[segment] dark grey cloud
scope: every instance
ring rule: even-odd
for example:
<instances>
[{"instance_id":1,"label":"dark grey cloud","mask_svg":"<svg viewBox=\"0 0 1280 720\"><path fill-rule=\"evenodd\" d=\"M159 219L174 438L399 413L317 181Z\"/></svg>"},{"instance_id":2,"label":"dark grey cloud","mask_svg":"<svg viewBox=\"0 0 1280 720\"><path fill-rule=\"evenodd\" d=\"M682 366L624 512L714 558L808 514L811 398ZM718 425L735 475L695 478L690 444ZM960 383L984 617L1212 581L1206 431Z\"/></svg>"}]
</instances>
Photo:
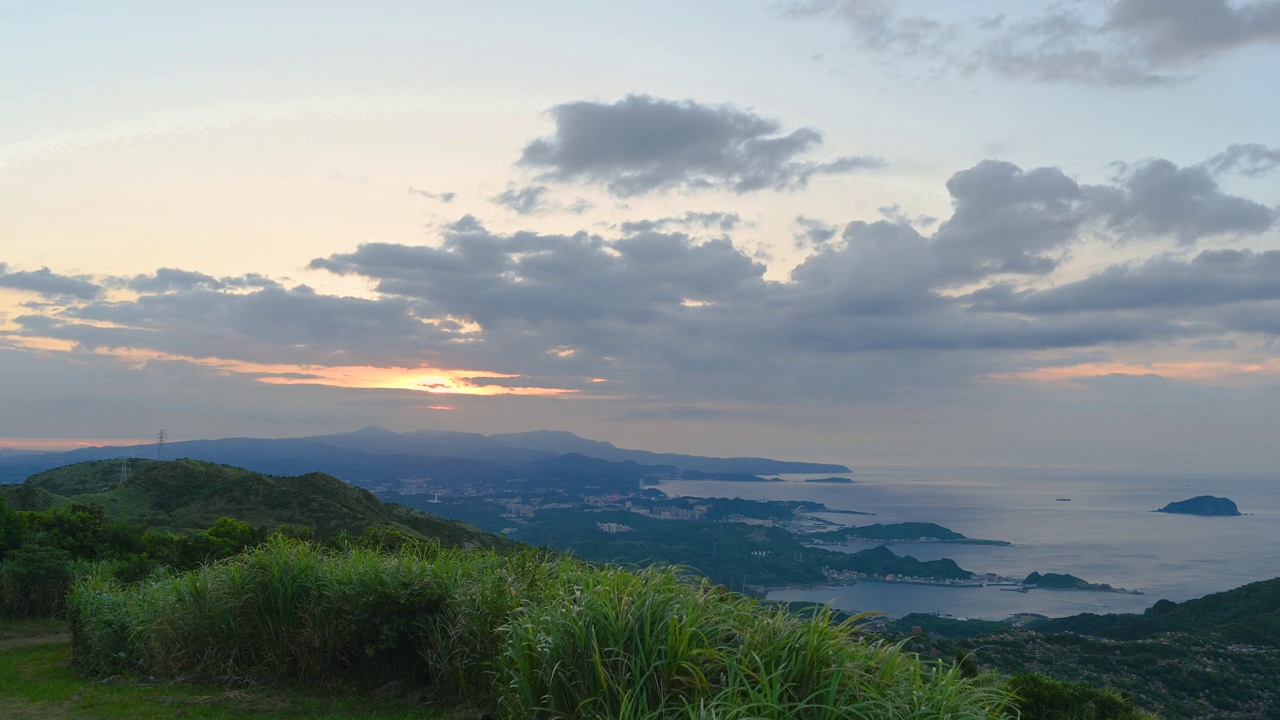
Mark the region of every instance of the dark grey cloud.
<instances>
[{"instance_id":1,"label":"dark grey cloud","mask_svg":"<svg viewBox=\"0 0 1280 720\"><path fill-rule=\"evenodd\" d=\"M539 213L546 209L546 196L548 189L545 185L518 186L509 187L501 193L491 198L492 202L522 215L530 215Z\"/></svg>"},{"instance_id":2,"label":"dark grey cloud","mask_svg":"<svg viewBox=\"0 0 1280 720\"><path fill-rule=\"evenodd\" d=\"M427 302L432 312L470 318L489 328L513 321L527 322L582 321L608 317L627 322L642 322L668 312L680 312L685 301L717 301L727 299L739 288L759 280L765 268L742 254L726 239L697 243L684 234L641 233L610 242L597 235L494 234L469 215L444 229L441 247L412 247L390 244L363 244L356 252L313 261L311 267L343 274L358 274L378 280L377 291Z\"/></svg>"},{"instance_id":3,"label":"dark grey cloud","mask_svg":"<svg viewBox=\"0 0 1280 720\"><path fill-rule=\"evenodd\" d=\"M215 289L226 287L225 283L209 275L197 272L171 268L160 268L150 275L138 275L128 282L128 287L138 292L151 293L160 293L183 290L189 290L201 287Z\"/></svg>"},{"instance_id":4,"label":"dark grey cloud","mask_svg":"<svg viewBox=\"0 0 1280 720\"><path fill-rule=\"evenodd\" d=\"M1159 65L1177 65L1195 62L1253 43L1280 44L1280 2L1269 0L1230 3L1226 0L1118 0L1111 5L1108 28L1133 38L1151 63Z\"/></svg>"},{"instance_id":5,"label":"dark grey cloud","mask_svg":"<svg viewBox=\"0 0 1280 720\"><path fill-rule=\"evenodd\" d=\"M518 164L536 170L545 180L599 184L616 196L624 197L664 190L696 191L717 189L740 193L767 190L792 190L804 188L814 176L882 166L883 160L871 157L842 157L826 161L803 159L824 144L819 131L805 127L783 135L778 122L730 105L710 106L687 100L677 102L633 94L613 104L583 101L557 105L549 111L556 125L554 135L529 142L524 148Z\"/></svg>"},{"instance_id":6,"label":"dark grey cloud","mask_svg":"<svg viewBox=\"0 0 1280 720\"><path fill-rule=\"evenodd\" d=\"M0 263L0 287L29 292L53 299L60 298L73 298L83 300L94 299L102 294L101 286L83 277L75 277L54 273L47 266L35 271L9 271L6 263Z\"/></svg>"},{"instance_id":7,"label":"dark grey cloud","mask_svg":"<svg viewBox=\"0 0 1280 720\"><path fill-rule=\"evenodd\" d=\"M780 281L733 240L736 215L692 213L627 224L607 233L496 232L471 215L442 227L436 244L419 246L375 242L310 262L310 269L367 280L376 294L371 298L337 297L256 277L218 278L192 271L164 269L128 281L139 297L124 301L91 300L35 310L15 319L20 335L59 338L86 348L123 348L297 366L366 364L471 368L521 376L476 382L598 391L662 408L739 401L747 391L754 402L838 403L896 392L895 388L962 385L986 374L1024 369L1026 351L1084 353L1127 344L1213 341L1231 333L1271 333L1266 314L1280 301L1280 252L1212 249L1186 259L1171 253L1052 287L1055 269L1086 240L1124 235L1152 236L1169 252L1184 252L1193 239L1261 231L1246 200L1223 194L1206 167L1179 168L1161 160L1128 167L1110 184L1083 185L1056 168L1025 168L988 160L954 174L945 185L953 203L949 216L928 229L892 207L878 221L853 221L837 233L834 225L801 216L796 227L813 234L812 254ZM607 378L603 389L589 379Z\"/></svg>"},{"instance_id":8,"label":"dark grey cloud","mask_svg":"<svg viewBox=\"0 0 1280 720\"><path fill-rule=\"evenodd\" d=\"M984 309L1038 315L1066 313L1127 311L1143 309L1173 309L1202 308L1253 301L1280 300L1280 251L1208 250L1188 259L1164 256L1137 263L1108 268L1088 278L1046 290L1015 292L1007 285L998 285L973 293L972 300Z\"/></svg>"},{"instance_id":9,"label":"dark grey cloud","mask_svg":"<svg viewBox=\"0 0 1280 720\"><path fill-rule=\"evenodd\" d=\"M1101 203L1109 212L1109 223L1112 228L1136 234L1170 236L1186 244L1208 236L1236 234L1255 234L1267 231L1276 224L1277 210L1242 197L1229 195L1222 191L1205 166L1178 167L1167 160L1157 159L1123 170L1121 177L1121 187L1111 192Z\"/></svg>"},{"instance_id":10,"label":"dark grey cloud","mask_svg":"<svg viewBox=\"0 0 1280 720\"><path fill-rule=\"evenodd\" d=\"M1249 177L1261 176L1280 166L1280 149L1275 149L1259 144L1234 144L1203 163L1204 167L1213 174L1236 173Z\"/></svg>"},{"instance_id":11,"label":"dark grey cloud","mask_svg":"<svg viewBox=\"0 0 1280 720\"><path fill-rule=\"evenodd\" d=\"M885 219L891 222L911 225L922 228L929 228L934 226L939 222L937 218L927 215L909 215L899 204L877 207L877 212Z\"/></svg>"},{"instance_id":12,"label":"dark grey cloud","mask_svg":"<svg viewBox=\"0 0 1280 720\"><path fill-rule=\"evenodd\" d=\"M904 57L925 56L938 71L989 72L1015 79L1049 83L1062 82L1109 86L1151 86L1180 81L1213 58L1248 45L1280 43L1280 2L1273 0L1233 3L1223 0L1127 0L1055 3L1031 18L977 17L948 25L923 16L900 13L898 3L885 0L823 0L788 4L783 15L795 17L825 16L845 23L860 49Z\"/></svg>"},{"instance_id":13,"label":"dark grey cloud","mask_svg":"<svg viewBox=\"0 0 1280 720\"><path fill-rule=\"evenodd\" d=\"M446 192L436 192L409 187L408 192L425 198L438 201L447 204L452 202L456 198L457 193L452 191Z\"/></svg>"},{"instance_id":14,"label":"dark grey cloud","mask_svg":"<svg viewBox=\"0 0 1280 720\"><path fill-rule=\"evenodd\" d=\"M129 279L116 279L112 282L117 286L126 287L139 293L154 294L194 290L200 288L218 290L233 288L278 288L282 286L276 281L256 273L251 273L241 276L217 278L203 273L173 268L160 268L150 275L141 274Z\"/></svg>"},{"instance_id":15,"label":"dark grey cloud","mask_svg":"<svg viewBox=\"0 0 1280 720\"><path fill-rule=\"evenodd\" d=\"M628 392L680 392L694 398L731 398L747 383L760 386L760 393L813 397L824 386L870 391L846 374L862 367L880 382L922 382L909 371L947 365L934 355L967 351L978 354L930 381L943 384L990 366L991 351L1092 348L1102 344L1199 337L1212 330L1169 313L1040 314L990 306L946 292L953 286L1012 274L1035 277L1053 270L1055 253L1080 240L1084 228L1105 217L1095 204L1096 188L1082 187L1055 169L1024 170L992 161L958 173L949 184L956 211L928 238L905 222L854 222L793 271L785 284L766 280L761 267L727 239L699 243L686 236L649 231L616 239L593 235L547 236L530 233L495 234L470 217L446 229L441 247L364 244L356 252L315 260L311 267L373 279L379 292L420 304L422 315L460 317L484 328L464 350L481 354L486 368L506 357L526 358L521 367L553 371L557 362L547 358L568 348L573 369L614 378Z\"/></svg>"},{"instance_id":16,"label":"dark grey cloud","mask_svg":"<svg viewBox=\"0 0 1280 720\"><path fill-rule=\"evenodd\" d=\"M247 293L201 286L146 294L132 301L96 301L52 315L25 315L15 320L28 334L71 341L88 350L130 348L148 349L181 356L229 359L265 363L350 365L354 364L396 362L417 364L435 346L456 338L456 324L425 324L413 314L410 304L397 299L372 300L319 294L305 286L289 289L273 286Z\"/></svg>"},{"instance_id":17,"label":"dark grey cloud","mask_svg":"<svg viewBox=\"0 0 1280 720\"><path fill-rule=\"evenodd\" d=\"M624 234L633 234L642 232L659 231L675 227L689 229L717 229L721 231L728 232L736 228L742 220L737 213L688 211L683 215L633 221L626 221L621 224L621 229Z\"/></svg>"},{"instance_id":18,"label":"dark grey cloud","mask_svg":"<svg viewBox=\"0 0 1280 720\"><path fill-rule=\"evenodd\" d=\"M798 214L793 221L799 229L793 236L797 248L820 246L834 238L839 230L838 226Z\"/></svg>"},{"instance_id":19,"label":"dark grey cloud","mask_svg":"<svg viewBox=\"0 0 1280 720\"><path fill-rule=\"evenodd\" d=\"M1000 273L1047 274L1058 266L1062 249L1078 240L1081 228L1094 218L1097 190L1080 185L1056 168L1039 168L1024 170L1010 163L989 160L952 175L946 186L953 200L953 215L939 225L935 237L939 258L947 273L959 280L968 280Z\"/></svg>"},{"instance_id":20,"label":"dark grey cloud","mask_svg":"<svg viewBox=\"0 0 1280 720\"><path fill-rule=\"evenodd\" d=\"M493 203L522 215L536 215L554 212L568 212L574 214L582 214L592 209L595 205L585 198L578 198L567 204L551 199L550 188L544 185L533 185L519 186L511 183L503 192L488 199Z\"/></svg>"},{"instance_id":21,"label":"dark grey cloud","mask_svg":"<svg viewBox=\"0 0 1280 720\"><path fill-rule=\"evenodd\" d=\"M1223 308L1220 314L1221 322L1226 326L1236 331L1264 335L1273 342L1280 337L1280 301L1273 301L1268 302L1240 303Z\"/></svg>"}]
</instances>

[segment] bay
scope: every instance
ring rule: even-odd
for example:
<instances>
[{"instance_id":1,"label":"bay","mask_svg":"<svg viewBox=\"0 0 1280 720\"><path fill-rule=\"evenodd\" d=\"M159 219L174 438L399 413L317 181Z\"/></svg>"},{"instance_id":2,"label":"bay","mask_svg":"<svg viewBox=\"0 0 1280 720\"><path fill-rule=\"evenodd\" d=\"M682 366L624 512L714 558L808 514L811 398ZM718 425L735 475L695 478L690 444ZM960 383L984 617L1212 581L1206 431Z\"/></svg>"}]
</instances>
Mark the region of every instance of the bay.
<instances>
[{"instance_id":1,"label":"bay","mask_svg":"<svg viewBox=\"0 0 1280 720\"><path fill-rule=\"evenodd\" d=\"M1265 473L1194 473L1002 468L935 468L865 467L848 476L855 484L802 482L819 476L781 476L781 482L680 481L664 483L661 489L671 495L821 502L832 509L875 513L871 516L820 513L825 520L850 525L914 521L938 523L969 537L1009 541L1011 546L960 545L944 543L887 543L894 552L927 560L948 556L970 571L1021 577L1033 571L1073 574L1088 581L1141 591L1142 596L1092 592L1035 590L1024 594L989 588L958 588L863 582L855 585L776 590L771 599L824 601L850 611L880 610L898 616L911 612L939 612L957 616L999 619L1020 611L1059 616L1083 612L1134 612L1164 597L1178 602L1280 575L1280 475ZM1207 494L1232 498L1245 515L1238 517L1202 517L1151 512L1170 502ZM837 548L853 552L872 545Z\"/></svg>"}]
</instances>

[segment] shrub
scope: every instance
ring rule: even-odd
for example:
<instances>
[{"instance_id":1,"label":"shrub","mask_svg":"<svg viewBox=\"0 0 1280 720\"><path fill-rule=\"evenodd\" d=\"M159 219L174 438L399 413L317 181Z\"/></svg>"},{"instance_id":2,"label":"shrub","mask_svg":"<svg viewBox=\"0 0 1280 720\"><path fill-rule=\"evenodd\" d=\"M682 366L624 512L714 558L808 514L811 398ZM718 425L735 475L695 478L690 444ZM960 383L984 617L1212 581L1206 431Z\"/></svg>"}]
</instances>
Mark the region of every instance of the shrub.
<instances>
[{"instance_id":1,"label":"shrub","mask_svg":"<svg viewBox=\"0 0 1280 720\"><path fill-rule=\"evenodd\" d=\"M64 606L64 600L73 578L71 554L64 550L46 547L26 545L9 551L0 563L0 618L46 617L60 613Z\"/></svg>"},{"instance_id":2,"label":"shrub","mask_svg":"<svg viewBox=\"0 0 1280 720\"><path fill-rule=\"evenodd\" d=\"M25 542L26 534L26 522L23 515L9 507L5 498L0 497L0 559L4 558L9 551L18 548Z\"/></svg>"},{"instance_id":3,"label":"shrub","mask_svg":"<svg viewBox=\"0 0 1280 720\"><path fill-rule=\"evenodd\" d=\"M1140 720L1149 716L1137 709L1131 697L1110 690L1096 688L1085 683L1060 681L1038 673L1015 675L1008 680L1007 688L1014 693L1021 720Z\"/></svg>"},{"instance_id":4,"label":"shrub","mask_svg":"<svg viewBox=\"0 0 1280 720\"><path fill-rule=\"evenodd\" d=\"M966 679L953 666L923 662L896 646L861 641L850 625L835 625L824 611L805 617L790 615L667 570L624 571L530 551L510 553L444 550L435 545L406 546L394 555L357 548L334 551L277 538L245 554L186 573L126 586L98 574L77 584L70 599L74 664L82 671L98 675L133 673L173 677L201 671L223 681L269 680L309 682L395 676L433 685L437 693L498 710L508 718L915 718L919 717L990 718L1007 704L1007 695L988 678Z\"/></svg>"}]
</instances>

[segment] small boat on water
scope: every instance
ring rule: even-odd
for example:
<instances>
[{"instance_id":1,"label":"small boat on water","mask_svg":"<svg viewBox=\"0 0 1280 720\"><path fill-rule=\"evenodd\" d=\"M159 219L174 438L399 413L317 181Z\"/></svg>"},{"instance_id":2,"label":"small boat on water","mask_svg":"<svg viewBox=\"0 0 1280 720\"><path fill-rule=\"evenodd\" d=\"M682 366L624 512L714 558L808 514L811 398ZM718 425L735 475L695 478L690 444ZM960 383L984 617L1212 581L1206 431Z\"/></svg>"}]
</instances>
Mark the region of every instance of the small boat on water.
<instances>
[{"instance_id":1,"label":"small boat on water","mask_svg":"<svg viewBox=\"0 0 1280 720\"><path fill-rule=\"evenodd\" d=\"M1056 501L1059 502L1071 502L1071 498L1057 498Z\"/></svg>"}]
</instances>

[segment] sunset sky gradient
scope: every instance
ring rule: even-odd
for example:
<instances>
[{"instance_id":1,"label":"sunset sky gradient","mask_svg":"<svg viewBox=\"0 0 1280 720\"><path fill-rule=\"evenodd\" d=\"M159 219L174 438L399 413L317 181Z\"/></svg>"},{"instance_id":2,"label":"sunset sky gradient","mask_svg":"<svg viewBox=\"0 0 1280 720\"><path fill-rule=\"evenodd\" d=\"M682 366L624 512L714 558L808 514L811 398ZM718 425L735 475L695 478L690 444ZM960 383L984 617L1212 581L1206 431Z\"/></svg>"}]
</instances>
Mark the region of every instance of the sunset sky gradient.
<instances>
[{"instance_id":1,"label":"sunset sky gradient","mask_svg":"<svg viewBox=\"0 0 1280 720\"><path fill-rule=\"evenodd\" d=\"M40 448L153 437L302 436L372 425L493 432L554 428L644 449L869 463L1273 468L1280 454L1280 266L1280 0L1073 0L1069 2L830 0L615 3L387 3L169 3L15 2L0 7L0 76L6 89L0 140L0 447Z\"/></svg>"}]
</instances>

